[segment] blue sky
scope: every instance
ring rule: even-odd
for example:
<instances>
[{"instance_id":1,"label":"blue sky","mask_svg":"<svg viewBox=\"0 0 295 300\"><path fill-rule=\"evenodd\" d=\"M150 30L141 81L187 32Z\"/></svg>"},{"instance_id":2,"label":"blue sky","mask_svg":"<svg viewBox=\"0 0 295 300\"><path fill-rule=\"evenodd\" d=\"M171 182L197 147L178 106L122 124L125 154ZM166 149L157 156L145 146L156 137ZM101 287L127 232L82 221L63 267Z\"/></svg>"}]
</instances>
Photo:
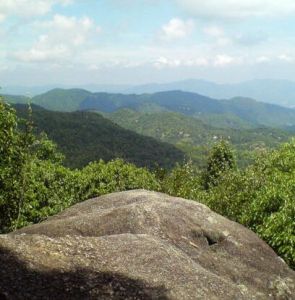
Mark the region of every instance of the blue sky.
<instances>
[{"instance_id":1,"label":"blue sky","mask_svg":"<svg viewBox=\"0 0 295 300\"><path fill-rule=\"evenodd\" d=\"M295 2L291 0L221 0L74 0L0 0L0 85L36 85L59 84L72 85L95 84L139 84L151 82L165 82L190 78L200 78L220 82L234 82L257 78L279 78L293 80L295 74Z\"/></svg>"}]
</instances>

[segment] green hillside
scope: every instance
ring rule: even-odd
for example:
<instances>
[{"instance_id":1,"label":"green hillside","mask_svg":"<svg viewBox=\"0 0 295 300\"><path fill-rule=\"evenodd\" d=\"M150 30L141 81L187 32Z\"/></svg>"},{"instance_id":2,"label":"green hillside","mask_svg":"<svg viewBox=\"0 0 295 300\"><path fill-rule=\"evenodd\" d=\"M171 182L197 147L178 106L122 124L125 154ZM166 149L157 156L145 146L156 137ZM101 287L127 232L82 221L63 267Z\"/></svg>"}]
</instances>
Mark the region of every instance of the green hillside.
<instances>
[{"instance_id":1,"label":"green hillside","mask_svg":"<svg viewBox=\"0 0 295 300\"><path fill-rule=\"evenodd\" d=\"M135 131L140 134L150 136L162 141L174 144L179 148L184 151L199 164L205 162L204 157L207 153L207 151L217 140L222 139L230 140L232 144L236 146L240 160L247 160L247 155L254 149L272 148L289 139L291 134L278 129L263 128L247 129L242 130L230 128L218 128L210 126L197 119L178 113L170 112L148 113L138 112L128 109L123 109L112 113L104 115L122 127Z\"/></svg>"},{"instance_id":2,"label":"green hillside","mask_svg":"<svg viewBox=\"0 0 295 300\"><path fill-rule=\"evenodd\" d=\"M79 89L71 89L67 90L63 89L53 89L43 94L36 96L32 98L32 103L43 107L49 110L69 112L78 110L81 102L86 98L91 96L91 93L85 90Z\"/></svg>"},{"instance_id":3,"label":"green hillside","mask_svg":"<svg viewBox=\"0 0 295 300\"><path fill-rule=\"evenodd\" d=\"M29 98L25 96L13 95L0 95L0 96L4 96L2 97L4 98L6 102L13 104L26 104L30 102L30 99Z\"/></svg>"},{"instance_id":4,"label":"green hillside","mask_svg":"<svg viewBox=\"0 0 295 300\"><path fill-rule=\"evenodd\" d=\"M259 127L261 126L254 123L254 124L248 121L242 119L236 115L232 113L224 113L222 114L197 114L193 117L200 120L204 123L218 128L226 128L245 129L249 129Z\"/></svg>"},{"instance_id":5,"label":"green hillside","mask_svg":"<svg viewBox=\"0 0 295 300\"><path fill-rule=\"evenodd\" d=\"M119 157L138 166L146 166L151 168L157 165L167 168L171 167L177 162L182 162L184 158L183 153L172 145L158 141L150 137L146 137L120 127L109 120L96 113L86 112L76 112L70 113L49 111L33 106L33 120L38 132L44 131L51 139L57 143L61 152L66 155L65 165L72 167L81 167L92 161L102 159L106 161ZM16 105L18 115L22 117L27 117L27 107L23 105Z\"/></svg>"},{"instance_id":6,"label":"green hillside","mask_svg":"<svg viewBox=\"0 0 295 300\"><path fill-rule=\"evenodd\" d=\"M290 125L295 123L295 110L283 107L276 105L259 102L249 98L236 97L230 100L226 100L222 101L223 106L224 106L226 111L237 116L243 120L253 124L269 126L276 127L283 126L286 124Z\"/></svg>"}]
</instances>

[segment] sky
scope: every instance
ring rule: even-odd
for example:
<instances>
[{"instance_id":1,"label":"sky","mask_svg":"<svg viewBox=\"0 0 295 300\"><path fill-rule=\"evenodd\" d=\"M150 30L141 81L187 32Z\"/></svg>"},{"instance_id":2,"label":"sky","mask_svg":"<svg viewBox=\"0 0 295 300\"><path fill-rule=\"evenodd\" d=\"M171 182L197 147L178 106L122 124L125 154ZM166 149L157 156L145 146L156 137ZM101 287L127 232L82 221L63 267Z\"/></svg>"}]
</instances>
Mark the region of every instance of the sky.
<instances>
[{"instance_id":1,"label":"sky","mask_svg":"<svg viewBox=\"0 0 295 300\"><path fill-rule=\"evenodd\" d=\"M154 82L166 82L196 78L219 82L235 82L259 78L295 79L295 0L289 0L113 0L0 0L0 85L26 85L30 86L56 84L61 85L112 84L140 84Z\"/></svg>"}]
</instances>

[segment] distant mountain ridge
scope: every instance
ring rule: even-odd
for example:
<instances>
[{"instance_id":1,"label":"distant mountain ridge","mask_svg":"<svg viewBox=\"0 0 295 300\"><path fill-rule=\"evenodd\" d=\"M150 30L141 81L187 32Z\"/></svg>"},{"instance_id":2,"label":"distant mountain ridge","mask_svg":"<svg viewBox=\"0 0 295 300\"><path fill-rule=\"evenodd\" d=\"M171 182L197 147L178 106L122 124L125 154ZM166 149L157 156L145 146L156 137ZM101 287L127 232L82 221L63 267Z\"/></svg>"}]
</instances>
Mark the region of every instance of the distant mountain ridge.
<instances>
[{"instance_id":1,"label":"distant mountain ridge","mask_svg":"<svg viewBox=\"0 0 295 300\"><path fill-rule=\"evenodd\" d=\"M165 83L152 83L139 85L117 84L91 84L78 86L78 88L85 89L94 92L121 93L126 94L134 94L153 93L165 91L178 90L197 93L210 97L220 99L226 99L236 97L240 97L253 98L259 101L269 103L290 107L295 107L295 81L276 79L255 79L237 83L225 83L221 84L201 79L189 79L185 80ZM43 93L54 88L51 86L38 86L34 87L10 86L4 86L1 91L5 94L10 94L25 95L30 94L33 96ZM68 89L72 87L59 85L60 88Z\"/></svg>"},{"instance_id":2,"label":"distant mountain ridge","mask_svg":"<svg viewBox=\"0 0 295 300\"><path fill-rule=\"evenodd\" d=\"M136 86L128 89L124 92L135 93L153 93L162 91L179 90L202 94L212 98L225 99L236 97L254 98L258 101L290 107L295 107L295 82L289 80L267 79L255 79L238 83L226 83L220 84L209 81L198 79L189 79L187 80L179 81L162 84L149 84Z\"/></svg>"},{"instance_id":3,"label":"distant mountain ridge","mask_svg":"<svg viewBox=\"0 0 295 300\"><path fill-rule=\"evenodd\" d=\"M157 112L162 111L171 111L198 118L204 121L218 119L223 119L225 124L230 124L234 127L239 124L248 128L265 126L278 127L295 126L295 110L290 108L283 107L276 105L259 102L250 98L238 97L228 100L219 100L195 93L179 91L174 91L160 92L152 94L122 94L100 93L92 93L88 91L79 89L72 89L68 90L60 89L55 89L46 93L33 97L30 102L50 110L71 112L79 110L84 111L90 111L113 112L119 109L126 108L144 112L151 111ZM10 96L12 102L20 101L24 102L25 98L15 97Z\"/></svg>"}]
</instances>

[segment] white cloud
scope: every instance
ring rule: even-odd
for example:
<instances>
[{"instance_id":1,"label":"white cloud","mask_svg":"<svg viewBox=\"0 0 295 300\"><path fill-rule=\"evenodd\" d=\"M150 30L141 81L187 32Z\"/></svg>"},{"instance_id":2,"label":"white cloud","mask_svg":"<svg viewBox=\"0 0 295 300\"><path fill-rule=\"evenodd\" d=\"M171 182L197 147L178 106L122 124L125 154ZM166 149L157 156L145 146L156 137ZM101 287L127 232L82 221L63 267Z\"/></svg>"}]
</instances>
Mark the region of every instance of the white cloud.
<instances>
[{"instance_id":1,"label":"white cloud","mask_svg":"<svg viewBox=\"0 0 295 300\"><path fill-rule=\"evenodd\" d=\"M222 46L220 47L226 46L232 43L232 40L228 37L223 29L223 28L215 26L209 26L204 28L203 27L203 31L209 38L213 39L217 46Z\"/></svg>"},{"instance_id":2,"label":"white cloud","mask_svg":"<svg viewBox=\"0 0 295 300\"><path fill-rule=\"evenodd\" d=\"M271 61L271 58L267 56L263 55L262 56L258 56L256 59L256 62L259 63L266 63Z\"/></svg>"},{"instance_id":3,"label":"white cloud","mask_svg":"<svg viewBox=\"0 0 295 300\"><path fill-rule=\"evenodd\" d=\"M212 25L203 28L203 32L207 37L211 39L211 41L213 40L217 47L218 46L222 46L222 47L235 44L235 45L242 46L255 46L262 43L267 41L269 36L265 33L261 31L249 32L243 32L227 33L222 27L218 26L212 26Z\"/></svg>"},{"instance_id":4,"label":"white cloud","mask_svg":"<svg viewBox=\"0 0 295 300\"><path fill-rule=\"evenodd\" d=\"M185 21L181 19L177 18L172 18L167 24L163 25L161 30L160 37L164 40L168 41L180 39L184 38L188 36L192 33L194 26L194 22L191 20L187 20Z\"/></svg>"},{"instance_id":5,"label":"white cloud","mask_svg":"<svg viewBox=\"0 0 295 300\"><path fill-rule=\"evenodd\" d=\"M40 25L49 31L49 33L43 37L44 42L59 43L63 43L75 46L78 46L83 44L91 34L98 33L101 31L101 27L96 26L93 20L87 17L85 17L78 19L75 17L69 17L56 14L52 20L48 22L38 23L35 25L39 26Z\"/></svg>"},{"instance_id":6,"label":"white cloud","mask_svg":"<svg viewBox=\"0 0 295 300\"><path fill-rule=\"evenodd\" d=\"M158 69L168 68L185 67L203 67L208 66L209 62L207 58L203 57L193 58L188 59L186 58L178 59L180 58L170 58L162 56L157 59L156 60L152 65Z\"/></svg>"},{"instance_id":7,"label":"white cloud","mask_svg":"<svg viewBox=\"0 0 295 300\"><path fill-rule=\"evenodd\" d=\"M208 26L203 29L204 33L209 36L218 38L223 37L225 36L225 32L224 31L221 27L213 26Z\"/></svg>"},{"instance_id":8,"label":"white cloud","mask_svg":"<svg viewBox=\"0 0 295 300\"><path fill-rule=\"evenodd\" d=\"M12 58L25 62L42 62L62 60L69 58L75 55L75 51L79 49L87 43L91 38L96 36L100 30L90 18L86 17L78 19L74 17L69 17L61 15L55 15L51 21L45 22L39 22L35 24L38 28L46 29L46 33L40 36L33 46L28 50L24 50L11 54Z\"/></svg>"},{"instance_id":9,"label":"white cloud","mask_svg":"<svg viewBox=\"0 0 295 300\"><path fill-rule=\"evenodd\" d=\"M27 18L35 16L40 16L46 14L51 11L52 7L57 4L66 5L70 4L73 0L0 0L0 21L5 19L7 17L11 16L15 16Z\"/></svg>"},{"instance_id":10,"label":"white cloud","mask_svg":"<svg viewBox=\"0 0 295 300\"><path fill-rule=\"evenodd\" d=\"M218 54L208 53L208 55L206 56L187 57L183 54L182 56L162 56L155 60L153 66L158 69L188 67L186 68L207 69L214 68L214 69L218 68L222 68L230 66L234 66L238 65L241 66L250 62L246 61L246 57L239 55Z\"/></svg>"},{"instance_id":11,"label":"white cloud","mask_svg":"<svg viewBox=\"0 0 295 300\"><path fill-rule=\"evenodd\" d=\"M40 48L38 44L27 51L20 51L13 54L13 58L23 62L54 62L59 59L64 58L70 53L68 48L62 45L57 46L49 48L41 47Z\"/></svg>"},{"instance_id":12,"label":"white cloud","mask_svg":"<svg viewBox=\"0 0 295 300\"><path fill-rule=\"evenodd\" d=\"M160 57L155 61L154 65L155 67L160 69L164 67L178 67L180 64L181 63L180 60L176 59L170 59L166 57Z\"/></svg>"},{"instance_id":13,"label":"white cloud","mask_svg":"<svg viewBox=\"0 0 295 300\"><path fill-rule=\"evenodd\" d=\"M183 8L190 13L198 17L213 18L219 18L242 19L250 17L273 17L291 15L295 14L295 0L284 0L280 1L276 0L209 0L204 1L202 0L176 0L179 4Z\"/></svg>"},{"instance_id":14,"label":"white cloud","mask_svg":"<svg viewBox=\"0 0 295 300\"><path fill-rule=\"evenodd\" d=\"M185 63L186 66L193 66L200 67L204 67L209 65L209 62L207 58L202 57L198 57L198 58L187 60Z\"/></svg>"},{"instance_id":15,"label":"white cloud","mask_svg":"<svg viewBox=\"0 0 295 300\"><path fill-rule=\"evenodd\" d=\"M222 54L218 54L220 55L217 55L214 61L214 65L220 67L226 66L234 63L235 61L236 63L236 59L233 57L228 55Z\"/></svg>"},{"instance_id":16,"label":"white cloud","mask_svg":"<svg viewBox=\"0 0 295 300\"><path fill-rule=\"evenodd\" d=\"M257 32L245 33L239 33L234 36L234 38L233 38L236 43L241 45L244 46L254 46L262 43L267 41L269 39L268 35L264 32L260 31L255 31Z\"/></svg>"},{"instance_id":17,"label":"white cloud","mask_svg":"<svg viewBox=\"0 0 295 300\"><path fill-rule=\"evenodd\" d=\"M280 54L278 57L279 60L286 62L293 62L294 60L294 58L289 55L285 54Z\"/></svg>"}]
</instances>

